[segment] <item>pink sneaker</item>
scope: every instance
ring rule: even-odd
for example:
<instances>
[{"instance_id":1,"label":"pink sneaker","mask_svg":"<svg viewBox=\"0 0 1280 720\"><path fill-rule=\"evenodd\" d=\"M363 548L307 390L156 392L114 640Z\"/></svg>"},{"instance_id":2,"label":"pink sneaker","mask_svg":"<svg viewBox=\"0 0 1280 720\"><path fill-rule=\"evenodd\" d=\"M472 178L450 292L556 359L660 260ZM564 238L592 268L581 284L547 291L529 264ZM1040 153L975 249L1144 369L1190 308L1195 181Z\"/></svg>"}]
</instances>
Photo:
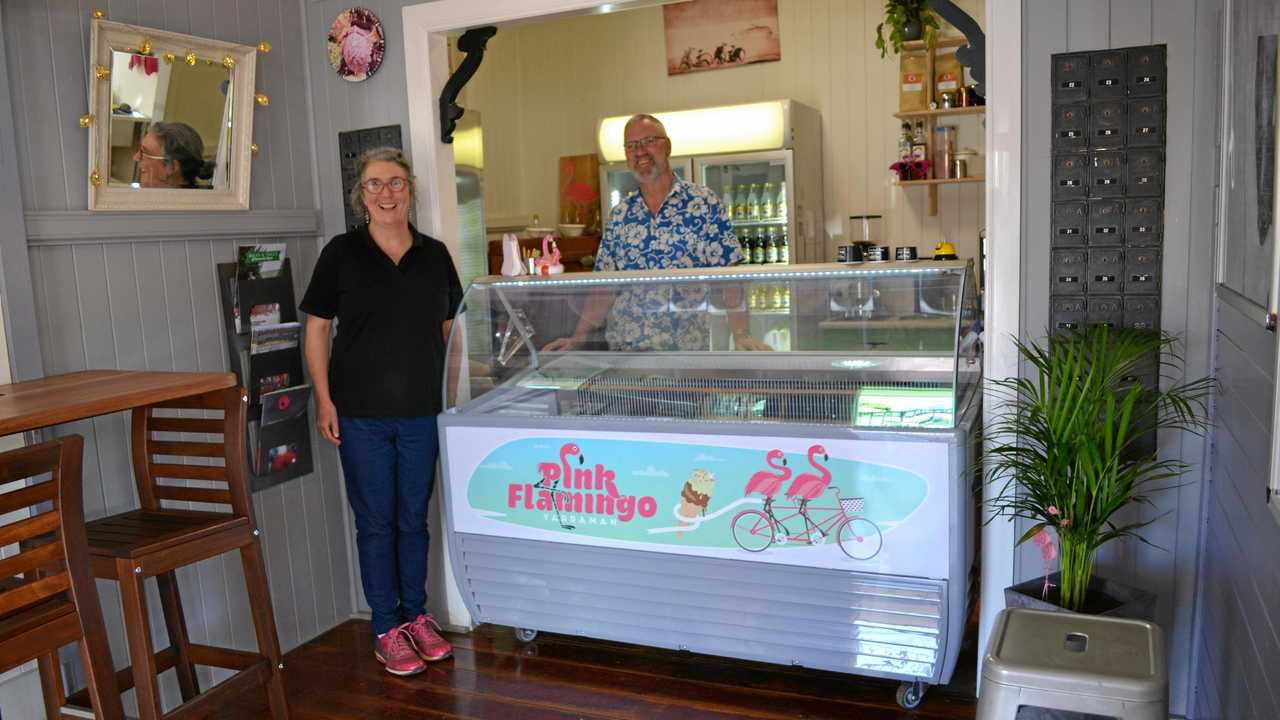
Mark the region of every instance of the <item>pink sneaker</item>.
<instances>
[{"instance_id":1,"label":"pink sneaker","mask_svg":"<svg viewBox=\"0 0 1280 720\"><path fill-rule=\"evenodd\" d=\"M409 638L418 656L423 660L430 662L442 660L451 656L453 648L451 644L438 634L440 627L432 615L427 614L418 616L414 621L405 624L400 627Z\"/></svg>"},{"instance_id":2,"label":"pink sneaker","mask_svg":"<svg viewBox=\"0 0 1280 720\"><path fill-rule=\"evenodd\" d=\"M417 674L425 670L426 666L414 651L408 634L401 626L391 630L380 638L375 639L375 656L379 662L383 663L387 671L393 675L404 676Z\"/></svg>"}]
</instances>

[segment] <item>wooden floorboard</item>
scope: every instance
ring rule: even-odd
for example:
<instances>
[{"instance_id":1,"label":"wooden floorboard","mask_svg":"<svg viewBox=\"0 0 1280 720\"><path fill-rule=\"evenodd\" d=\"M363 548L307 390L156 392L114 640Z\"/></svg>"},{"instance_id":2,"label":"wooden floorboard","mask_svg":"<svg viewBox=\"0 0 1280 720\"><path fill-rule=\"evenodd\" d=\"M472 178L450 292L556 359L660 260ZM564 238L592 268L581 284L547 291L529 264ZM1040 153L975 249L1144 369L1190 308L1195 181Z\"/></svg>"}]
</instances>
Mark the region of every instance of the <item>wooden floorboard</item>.
<instances>
[{"instance_id":1,"label":"wooden floorboard","mask_svg":"<svg viewBox=\"0 0 1280 720\"><path fill-rule=\"evenodd\" d=\"M736 717L757 720L909 720L952 720L974 717L974 643L971 632L952 685L931 689L920 709L903 711L894 700L897 683L831 672L736 660L556 634L541 634L531 643L518 642L510 628L484 625L467 634L445 633L455 645L454 658L433 664L416 677L400 678L387 674L373 656L369 623L350 620L286 655L285 665L291 709L295 720L361 719L582 720L728 720ZM267 718L265 697L250 697L211 716L220 720Z\"/></svg>"}]
</instances>

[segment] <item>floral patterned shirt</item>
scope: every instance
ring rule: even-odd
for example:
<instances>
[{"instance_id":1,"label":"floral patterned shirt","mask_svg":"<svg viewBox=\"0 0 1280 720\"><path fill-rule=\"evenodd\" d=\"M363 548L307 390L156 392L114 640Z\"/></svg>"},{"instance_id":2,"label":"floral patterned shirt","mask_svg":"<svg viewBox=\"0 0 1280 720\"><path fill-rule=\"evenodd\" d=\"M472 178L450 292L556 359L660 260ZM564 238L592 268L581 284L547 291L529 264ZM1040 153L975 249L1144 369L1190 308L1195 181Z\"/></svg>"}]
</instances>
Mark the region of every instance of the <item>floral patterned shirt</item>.
<instances>
[{"instance_id":1,"label":"floral patterned shirt","mask_svg":"<svg viewBox=\"0 0 1280 720\"><path fill-rule=\"evenodd\" d=\"M730 266L741 262L744 258L725 209L719 198L708 188L676 178L656 216L651 214L639 191L632 192L611 210L594 267L597 271L634 270ZM706 285L682 283L625 287L616 298L609 313L606 337L611 350L707 350L709 339L705 310L708 294Z\"/></svg>"}]
</instances>

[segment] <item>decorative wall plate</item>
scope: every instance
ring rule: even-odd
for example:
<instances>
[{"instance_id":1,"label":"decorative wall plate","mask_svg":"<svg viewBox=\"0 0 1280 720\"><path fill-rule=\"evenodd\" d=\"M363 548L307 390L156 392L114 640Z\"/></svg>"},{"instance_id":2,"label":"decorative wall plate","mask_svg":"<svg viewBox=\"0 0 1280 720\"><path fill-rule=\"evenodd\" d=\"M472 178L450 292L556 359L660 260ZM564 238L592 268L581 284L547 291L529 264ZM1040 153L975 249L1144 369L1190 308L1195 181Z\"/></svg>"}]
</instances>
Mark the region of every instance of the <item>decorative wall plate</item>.
<instances>
[{"instance_id":1,"label":"decorative wall plate","mask_svg":"<svg viewBox=\"0 0 1280 720\"><path fill-rule=\"evenodd\" d=\"M385 50L385 34L380 20L371 10L361 7L353 7L340 12L330 28L327 43L330 64L343 79L353 82L363 81L375 73L382 63Z\"/></svg>"}]
</instances>

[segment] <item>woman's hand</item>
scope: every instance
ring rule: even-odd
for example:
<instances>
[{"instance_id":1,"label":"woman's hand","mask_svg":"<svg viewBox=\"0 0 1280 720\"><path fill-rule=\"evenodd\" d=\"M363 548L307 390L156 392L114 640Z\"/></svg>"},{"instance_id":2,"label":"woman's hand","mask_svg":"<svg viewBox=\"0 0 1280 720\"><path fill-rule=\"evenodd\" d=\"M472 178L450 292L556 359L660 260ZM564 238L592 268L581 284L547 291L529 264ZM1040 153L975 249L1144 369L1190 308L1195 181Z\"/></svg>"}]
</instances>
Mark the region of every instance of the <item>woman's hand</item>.
<instances>
[{"instance_id":1,"label":"woman's hand","mask_svg":"<svg viewBox=\"0 0 1280 720\"><path fill-rule=\"evenodd\" d=\"M331 402L317 402L317 428L324 439L336 446L340 445L338 414L335 405Z\"/></svg>"}]
</instances>

